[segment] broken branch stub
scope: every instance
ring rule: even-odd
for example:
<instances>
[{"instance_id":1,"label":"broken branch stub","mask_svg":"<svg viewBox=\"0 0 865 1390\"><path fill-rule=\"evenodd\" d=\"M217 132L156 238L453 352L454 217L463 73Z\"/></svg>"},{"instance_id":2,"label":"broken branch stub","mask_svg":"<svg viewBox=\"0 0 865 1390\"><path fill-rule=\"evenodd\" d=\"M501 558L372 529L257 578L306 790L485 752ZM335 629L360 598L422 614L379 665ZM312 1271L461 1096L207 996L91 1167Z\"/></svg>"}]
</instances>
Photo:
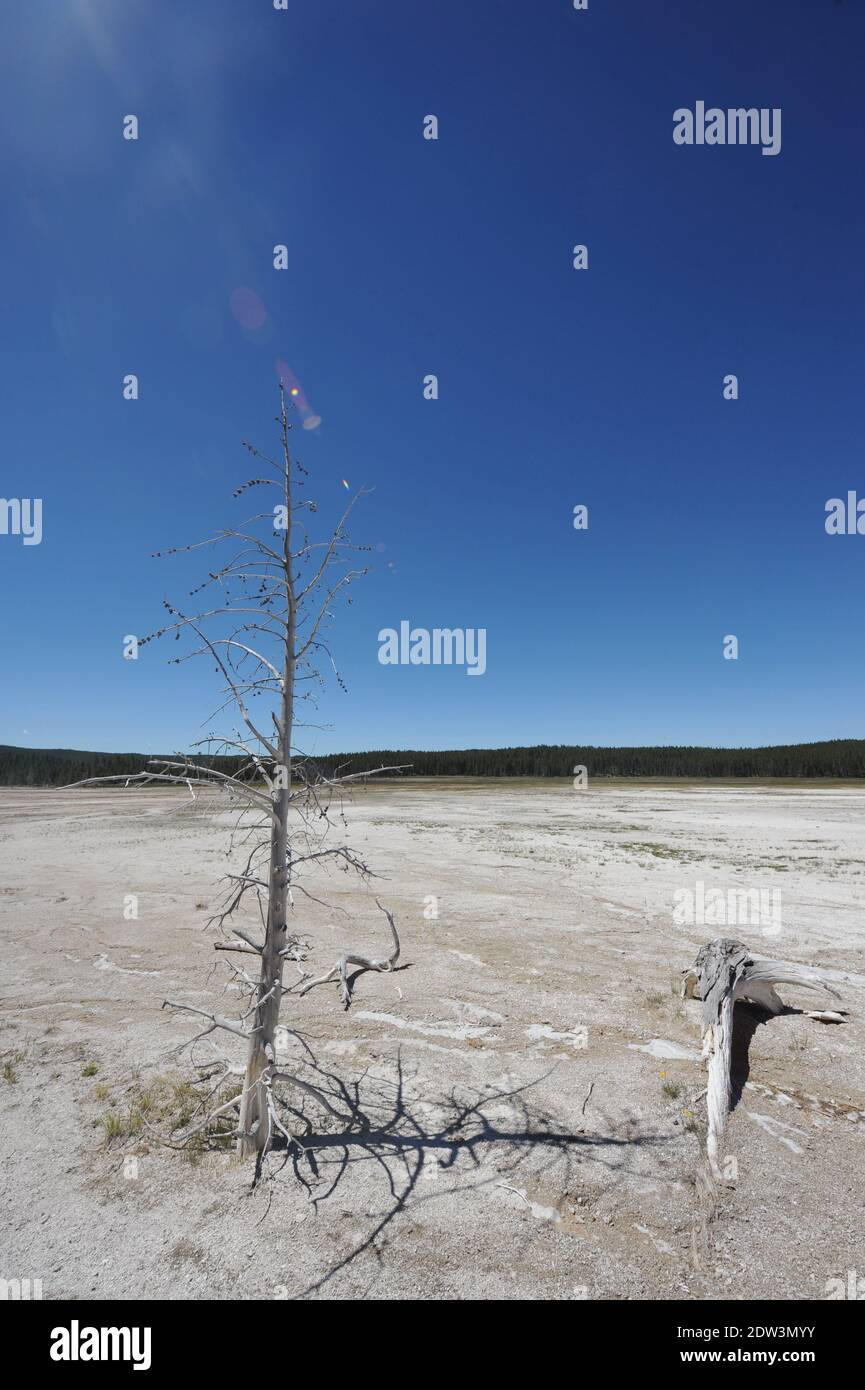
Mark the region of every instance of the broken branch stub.
<instances>
[{"instance_id":1,"label":"broken branch stub","mask_svg":"<svg viewBox=\"0 0 865 1390\"><path fill-rule=\"evenodd\" d=\"M349 965L357 966L359 971L374 971L387 973L394 969L398 960L401 948L393 914L376 899L377 906L386 914L395 945L392 953L387 958L381 959L368 958L352 952L346 952L341 955L331 970L320 976L305 983L298 993L304 994L314 987L340 978L340 997L347 1010L351 1004L351 988L346 971Z\"/></svg>"}]
</instances>

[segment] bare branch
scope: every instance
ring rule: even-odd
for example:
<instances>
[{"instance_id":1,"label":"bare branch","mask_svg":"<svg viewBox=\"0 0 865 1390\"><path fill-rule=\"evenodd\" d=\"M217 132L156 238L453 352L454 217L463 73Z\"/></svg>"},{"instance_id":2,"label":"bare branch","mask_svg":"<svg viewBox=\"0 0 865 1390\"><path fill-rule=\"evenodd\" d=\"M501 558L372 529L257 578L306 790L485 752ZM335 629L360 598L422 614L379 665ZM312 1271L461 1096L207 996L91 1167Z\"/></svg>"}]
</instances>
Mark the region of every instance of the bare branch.
<instances>
[{"instance_id":1,"label":"bare branch","mask_svg":"<svg viewBox=\"0 0 865 1390\"><path fill-rule=\"evenodd\" d=\"M340 981L340 996L346 1009L351 1005L351 988L347 975L347 969L350 964L356 966L362 971L388 972L393 969L400 955L400 943L393 914L376 899L377 906L384 912L388 920L394 941L394 949L389 957L382 959L371 959L352 952L347 952L340 956L332 969L325 974L306 983L299 991L301 995L318 985L330 982L338 977Z\"/></svg>"}]
</instances>

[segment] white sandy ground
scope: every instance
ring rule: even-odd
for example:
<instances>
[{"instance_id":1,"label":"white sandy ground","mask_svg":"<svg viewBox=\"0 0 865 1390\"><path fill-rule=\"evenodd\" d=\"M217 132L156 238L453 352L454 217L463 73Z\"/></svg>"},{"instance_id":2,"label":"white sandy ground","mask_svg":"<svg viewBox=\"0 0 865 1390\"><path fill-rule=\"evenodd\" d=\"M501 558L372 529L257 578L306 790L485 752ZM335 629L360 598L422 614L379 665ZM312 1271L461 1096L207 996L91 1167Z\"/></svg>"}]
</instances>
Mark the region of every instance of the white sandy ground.
<instances>
[{"instance_id":1,"label":"white sandy ground","mask_svg":"<svg viewBox=\"0 0 865 1390\"><path fill-rule=\"evenodd\" d=\"M41 1279L45 1298L781 1298L826 1297L827 1280L865 1271L862 1212L865 1063L863 1059L865 791L861 786L607 783L577 793L568 782L400 783L361 791L348 812L354 842L381 876L368 892L337 872L319 884L353 919L300 898L296 925L314 938L314 968L326 969L343 946L381 954L388 944L372 892L394 907L404 942L401 971L359 978L352 1010L343 1013L331 985L283 1002L283 1020L304 1030L323 1068L356 1087L368 1123L342 1126L304 1104L322 1147L296 1163L278 1153L255 1191L232 1155L208 1152L198 1162L139 1138L106 1144L102 1120L134 1083L185 1065L165 1053L196 1031L191 1020L159 1011L165 996L228 1013L233 997L219 997L212 934L201 929L225 866L225 815L215 798L191 803L185 791L0 791L0 1059L13 1079L0 1081L0 1277ZM704 1117L698 1004L678 999L678 973L720 928L675 926L672 894L696 884L781 890L782 933L766 939L758 927L726 929L759 953L827 966L841 984L851 1020L835 1027L792 1014L755 1025L750 1042L750 1083L731 1119L726 1150L738 1163L738 1179L725 1189L708 1260L695 1264L691 1240L698 1209L693 1181ZM781 987L789 1003L818 1008L823 997ZM123 920L127 893L139 895L139 920ZM438 897L438 920L423 919L426 895ZM138 1155L138 1178L124 1177L124 1155Z\"/></svg>"}]
</instances>

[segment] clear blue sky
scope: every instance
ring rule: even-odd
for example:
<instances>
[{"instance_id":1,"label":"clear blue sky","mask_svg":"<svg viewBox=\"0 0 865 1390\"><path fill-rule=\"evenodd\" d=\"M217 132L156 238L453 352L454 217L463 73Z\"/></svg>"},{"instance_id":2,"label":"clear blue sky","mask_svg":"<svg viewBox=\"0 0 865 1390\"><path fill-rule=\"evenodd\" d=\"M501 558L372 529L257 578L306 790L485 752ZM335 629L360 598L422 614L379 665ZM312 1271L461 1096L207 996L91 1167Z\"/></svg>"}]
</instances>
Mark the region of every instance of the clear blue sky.
<instances>
[{"instance_id":1,"label":"clear blue sky","mask_svg":"<svg viewBox=\"0 0 865 1390\"><path fill-rule=\"evenodd\" d=\"M0 24L4 286L0 496L43 498L42 545L0 535L0 742L154 752L188 746L215 700L210 670L168 666L159 644L124 663L120 639L158 625L163 594L183 595L187 570L148 555L245 515L230 490L251 471L239 440L272 441L277 360L289 364L322 425L293 435L328 523L346 496L339 480L372 486L353 531L374 546L374 568L337 628L336 647L350 692L328 691L320 718L333 728L305 740L320 751L388 746L443 747L551 742L755 744L862 735L864 538L825 535L825 500L865 486L865 102L865 5L858 0L592 0L583 14L560 0L293 0L285 13L266 0L8 0ZM406 617L413 625L487 628L487 672L379 665L377 631ZM782 108L782 151L675 146L672 111L696 104ZM252 290L267 311L262 325L242 327L231 307L236 290ZM589 245L589 271L571 269L573 244ZM121 378L139 374L140 400L122 400ZM120 138L125 114L140 116L139 141ZM724 374L739 375L740 400L722 400ZM739 662L722 660L724 634L740 638ZM272 269L273 244L289 246L290 270ZM439 375L440 400L422 399L424 374ZM574 504L590 506L588 532L573 531ZM440 118L438 142L421 139L427 113Z\"/></svg>"}]
</instances>

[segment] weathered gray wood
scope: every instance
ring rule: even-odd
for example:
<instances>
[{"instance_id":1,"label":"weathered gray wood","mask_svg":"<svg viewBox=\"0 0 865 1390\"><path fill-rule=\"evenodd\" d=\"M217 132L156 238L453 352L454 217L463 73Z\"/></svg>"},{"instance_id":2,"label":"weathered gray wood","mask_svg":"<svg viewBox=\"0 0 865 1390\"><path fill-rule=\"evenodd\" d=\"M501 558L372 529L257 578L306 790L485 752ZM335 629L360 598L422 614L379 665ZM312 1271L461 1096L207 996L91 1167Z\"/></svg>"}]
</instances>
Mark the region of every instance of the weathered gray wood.
<instances>
[{"instance_id":1,"label":"weathered gray wood","mask_svg":"<svg viewBox=\"0 0 865 1390\"><path fill-rule=\"evenodd\" d=\"M315 986L333 981L338 977L340 981L340 997L347 1010L351 1002L351 990L347 975L348 966L355 966L360 971L388 972L394 969L400 954L400 942L392 913L385 908L376 900L379 907L387 916L394 942L394 949L389 957L381 959L368 958L352 952L347 952L341 955L331 970L319 977L308 981L301 988L299 993L304 994Z\"/></svg>"},{"instance_id":2,"label":"weathered gray wood","mask_svg":"<svg viewBox=\"0 0 865 1390\"><path fill-rule=\"evenodd\" d=\"M707 1107L708 1116L707 1157L714 1178L720 1177L718 1165L719 1148L726 1126L732 1099L731 1071L734 1006L737 1000L750 1000L776 1016L786 1008L775 990L775 984L786 983L822 989L840 999L838 991L812 967L755 957L744 944L729 938L716 938L700 948L693 965L683 972L683 996L699 998L702 1002L702 1034L703 1054L708 1066ZM831 1021L842 1021L842 1015L835 1015ZM823 1011L815 1011L813 1016L819 1018Z\"/></svg>"}]
</instances>

